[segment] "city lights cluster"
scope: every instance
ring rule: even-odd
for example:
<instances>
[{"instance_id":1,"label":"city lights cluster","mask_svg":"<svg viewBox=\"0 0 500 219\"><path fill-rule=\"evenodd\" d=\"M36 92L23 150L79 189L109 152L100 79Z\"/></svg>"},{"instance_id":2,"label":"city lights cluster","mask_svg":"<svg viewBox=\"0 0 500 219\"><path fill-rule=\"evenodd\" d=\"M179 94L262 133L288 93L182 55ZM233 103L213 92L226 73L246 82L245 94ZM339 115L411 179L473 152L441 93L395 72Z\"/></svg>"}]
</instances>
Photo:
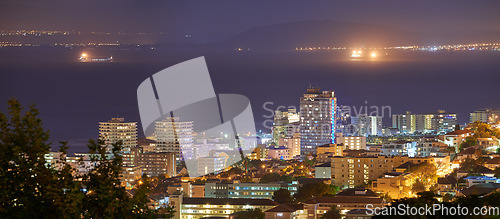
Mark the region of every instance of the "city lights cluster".
<instances>
[{"instance_id":1,"label":"city lights cluster","mask_svg":"<svg viewBox=\"0 0 500 219\"><path fill-rule=\"evenodd\" d=\"M159 35L164 35L167 34L163 32L155 33L147 33L141 32L137 33L117 32L86 32L62 30L0 30L0 36L40 36L63 35L86 35L84 34L93 35Z\"/></svg>"},{"instance_id":2,"label":"city lights cluster","mask_svg":"<svg viewBox=\"0 0 500 219\"><path fill-rule=\"evenodd\" d=\"M298 51L327 51L348 50L352 50L356 51L363 50L399 50L422 51L500 51L500 43L476 43L472 44L455 44L449 45L427 46L418 46L414 45L408 46L402 46L380 47L367 48L345 47L327 47L323 46L311 47L296 47L295 50Z\"/></svg>"},{"instance_id":3,"label":"city lights cluster","mask_svg":"<svg viewBox=\"0 0 500 219\"><path fill-rule=\"evenodd\" d=\"M60 43L44 44L44 45L58 47L90 47L109 46L149 46L152 44L130 44L110 43L102 43L93 42L89 43ZM25 43L19 42L13 42L3 41L5 42L0 41L0 48L5 47L38 47L42 46L42 44Z\"/></svg>"}]
</instances>

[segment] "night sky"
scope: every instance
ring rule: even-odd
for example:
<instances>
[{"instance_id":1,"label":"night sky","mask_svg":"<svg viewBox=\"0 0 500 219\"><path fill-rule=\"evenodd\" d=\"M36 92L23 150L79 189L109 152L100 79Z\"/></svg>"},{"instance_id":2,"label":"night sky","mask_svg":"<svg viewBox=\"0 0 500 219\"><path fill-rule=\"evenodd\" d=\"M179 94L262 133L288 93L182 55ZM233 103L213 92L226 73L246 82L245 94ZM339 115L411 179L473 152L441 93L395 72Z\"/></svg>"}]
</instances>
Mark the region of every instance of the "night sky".
<instances>
[{"instance_id":1,"label":"night sky","mask_svg":"<svg viewBox=\"0 0 500 219\"><path fill-rule=\"evenodd\" d=\"M375 24L408 31L427 33L456 32L486 30L500 30L500 2L488 0L445 0L441 1L427 0L412 1L408 0L351 0L343 1L323 0L319 1L289 0L262 1L246 0L237 1L229 0L180 1L160 0L141 1L137 0L88 0L84 1L70 0L50 0L46 1L32 0L2 0L0 4L0 28L5 29L47 29L93 31L162 32L166 32L172 36L182 36L186 34L192 34L200 42L211 42L226 39L253 27L307 20L331 20Z\"/></svg>"}]
</instances>

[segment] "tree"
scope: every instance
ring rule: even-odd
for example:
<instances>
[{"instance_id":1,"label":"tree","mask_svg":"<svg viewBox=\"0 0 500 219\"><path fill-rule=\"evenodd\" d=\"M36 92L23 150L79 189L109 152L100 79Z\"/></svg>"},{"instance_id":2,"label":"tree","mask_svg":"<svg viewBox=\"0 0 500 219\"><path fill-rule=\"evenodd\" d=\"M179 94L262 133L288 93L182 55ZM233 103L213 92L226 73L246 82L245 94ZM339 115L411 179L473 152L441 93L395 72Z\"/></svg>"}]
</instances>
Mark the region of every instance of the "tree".
<instances>
[{"instance_id":1,"label":"tree","mask_svg":"<svg viewBox=\"0 0 500 219\"><path fill-rule=\"evenodd\" d=\"M459 149L461 151L469 147L474 146L477 144L477 138L473 136L470 136L466 138L464 142L460 144Z\"/></svg>"},{"instance_id":2,"label":"tree","mask_svg":"<svg viewBox=\"0 0 500 219\"><path fill-rule=\"evenodd\" d=\"M320 182L318 183L311 183L305 184L298 189L294 196L296 202L303 202L315 197L330 196L336 195L334 187L332 187L324 183Z\"/></svg>"},{"instance_id":3,"label":"tree","mask_svg":"<svg viewBox=\"0 0 500 219\"><path fill-rule=\"evenodd\" d=\"M329 210L325 213L322 215L321 219L338 219L342 218L340 212L336 207L337 206L333 205L330 210Z\"/></svg>"},{"instance_id":4,"label":"tree","mask_svg":"<svg viewBox=\"0 0 500 219\"><path fill-rule=\"evenodd\" d=\"M485 161L483 157L483 152L481 148L477 148L475 151L476 163L479 165L484 165Z\"/></svg>"},{"instance_id":5,"label":"tree","mask_svg":"<svg viewBox=\"0 0 500 219\"><path fill-rule=\"evenodd\" d=\"M260 182L263 183L275 182L280 181L281 177L282 176L278 173L267 173L265 174L261 177Z\"/></svg>"},{"instance_id":6,"label":"tree","mask_svg":"<svg viewBox=\"0 0 500 219\"><path fill-rule=\"evenodd\" d=\"M101 143L90 139L88 145L91 160L94 166L87 174L83 174L81 182L73 175L76 170L65 161L68 147L66 142L60 142L61 162L55 165L47 164L44 155L50 152L49 138L48 131L44 130L36 109L33 105L26 113L22 114L23 109L17 100L9 100L9 118L0 112L0 166L0 218L140 218L154 218L161 216L173 218L173 208L165 208L160 211L148 209L148 195L150 191L149 179L144 178L134 197L130 197L120 185L119 177L122 170L121 142L112 143L112 154L106 154L106 147Z\"/></svg>"},{"instance_id":7,"label":"tree","mask_svg":"<svg viewBox=\"0 0 500 219\"><path fill-rule=\"evenodd\" d=\"M289 175L283 175L281 176L279 181L284 182L288 182L288 183L293 181L294 180L293 176Z\"/></svg>"},{"instance_id":8,"label":"tree","mask_svg":"<svg viewBox=\"0 0 500 219\"><path fill-rule=\"evenodd\" d=\"M138 183L138 186L132 199L131 200L132 211L136 217L143 217L143 218L154 215L155 214L154 210L148 208L148 195L151 191L151 179L144 174L141 178Z\"/></svg>"},{"instance_id":9,"label":"tree","mask_svg":"<svg viewBox=\"0 0 500 219\"><path fill-rule=\"evenodd\" d=\"M500 167L496 167L494 170L494 177L499 178L500 178Z\"/></svg>"},{"instance_id":10,"label":"tree","mask_svg":"<svg viewBox=\"0 0 500 219\"><path fill-rule=\"evenodd\" d=\"M83 178L83 183L88 191L88 192L84 199L83 204L86 211L86 215L93 218L116 217L126 217L131 213L126 210L131 208L131 204L124 188L119 186L120 185L119 176L121 173L121 169L122 157L120 153L122 142L117 142L110 145L112 148L112 157L110 160L106 153L106 146L103 146L104 142L99 141L99 142L91 139L88 144L89 152L91 161L96 164Z\"/></svg>"},{"instance_id":11,"label":"tree","mask_svg":"<svg viewBox=\"0 0 500 219\"><path fill-rule=\"evenodd\" d=\"M275 191L272 198L275 201L281 204L286 203L290 203L293 201L293 197L291 195L289 190L282 188L280 189Z\"/></svg>"},{"instance_id":12,"label":"tree","mask_svg":"<svg viewBox=\"0 0 500 219\"><path fill-rule=\"evenodd\" d=\"M425 184L419 179L417 179L413 184L411 189L413 193L417 193L422 192L426 190Z\"/></svg>"},{"instance_id":13,"label":"tree","mask_svg":"<svg viewBox=\"0 0 500 219\"><path fill-rule=\"evenodd\" d=\"M454 196L450 193L446 193L443 197L443 201L445 202L449 202L452 201L453 197Z\"/></svg>"},{"instance_id":14,"label":"tree","mask_svg":"<svg viewBox=\"0 0 500 219\"><path fill-rule=\"evenodd\" d=\"M457 124L455 126L455 131L461 130L460 126L461 125Z\"/></svg>"},{"instance_id":15,"label":"tree","mask_svg":"<svg viewBox=\"0 0 500 219\"><path fill-rule=\"evenodd\" d=\"M259 208L255 209L249 209L245 211L238 212L236 219L264 219L265 217L265 213Z\"/></svg>"},{"instance_id":16,"label":"tree","mask_svg":"<svg viewBox=\"0 0 500 219\"><path fill-rule=\"evenodd\" d=\"M47 217L56 216L57 208L56 204L48 197L57 196L49 188L56 176L45 164L44 154L50 152L50 144L47 142L49 138L49 133L42 128L42 121L38 117L39 112L33 105L23 114L21 105L16 99L8 100L8 110L9 118L4 114L0 112L0 211L0 215L12 217L34 217L42 215Z\"/></svg>"},{"instance_id":17,"label":"tree","mask_svg":"<svg viewBox=\"0 0 500 219\"><path fill-rule=\"evenodd\" d=\"M384 193L380 194L380 197L384 199L387 203L391 202L392 200L391 195L390 197L389 193Z\"/></svg>"}]
</instances>

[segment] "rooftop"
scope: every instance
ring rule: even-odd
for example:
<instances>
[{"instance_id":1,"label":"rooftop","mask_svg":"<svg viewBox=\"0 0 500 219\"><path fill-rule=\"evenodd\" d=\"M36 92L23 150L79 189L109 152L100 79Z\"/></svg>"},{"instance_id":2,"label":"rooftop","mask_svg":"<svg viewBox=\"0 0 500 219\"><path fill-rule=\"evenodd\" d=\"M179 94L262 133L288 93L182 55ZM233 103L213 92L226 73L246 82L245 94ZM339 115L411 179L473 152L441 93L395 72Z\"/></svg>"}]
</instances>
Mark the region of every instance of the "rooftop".
<instances>
[{"instance_id":1,"label":"rooftop","mask_svg":"<svg viewBox=\"0 0 500 219\"><path fill-rule=\"evenodd\" d=\"M450 132L444 135L460 135L469 133L473 133L473 131L465 129L463 130L459 130L451 132Z\"/></svg>"},{"instance_id":2,"label":"rooftop","mask_svg":"<svg viewBox=\"0 0 500 219\"><path fill-rule=\"evenodd\" d=\"M475 185L463 190L462 193L463 194L466 196L475 195L483 195L488 194L500 188L500 183L486 183L482 184L479 184Z\"/></svg>"},{"instance_id":3,"label":"rooftop","mask_svg":"<svg viewBox=\"0 0 500 219\"><path fill-rule=\"evenodd\" d=\"M194 204L201 205L199 204L216 205L240 205L261 206L275 206L279 204L269 199L258 199L236 198L198 198L186 197L184 198L183 199L182 204Z\"/></svg>"},{"instance_id":4,"label":"rooftop","mask_svg":"<svg viewBox=\"0 0 500 219\"><path fill-rule=\"evenodd\" d=\"M277 206L266 211L267 212L294 212L298 210L304 209L304 208L303 204L281 204Z\"/></svg>"},{"instance_id":5,"label":"rooftop","mask_svg":"<svg viewBox=\"0 0 500 219\"><path fill-rule=\"evenodd\" d=\"M445 177L442 177L438 178L438 184L455 184L457 183L457 179L454 177L450 175L449 175Z\"/></svg>"},{"instance_id":6,"label":"rooftop","mask_svg":"<svg viewBox=\"0 0 500 219\"><path fill-rule=\"evenodd\" d=\"M315 166L317 167L331 167L331 163L324 163L322 164Z\"/></svg>"}]
</instances>

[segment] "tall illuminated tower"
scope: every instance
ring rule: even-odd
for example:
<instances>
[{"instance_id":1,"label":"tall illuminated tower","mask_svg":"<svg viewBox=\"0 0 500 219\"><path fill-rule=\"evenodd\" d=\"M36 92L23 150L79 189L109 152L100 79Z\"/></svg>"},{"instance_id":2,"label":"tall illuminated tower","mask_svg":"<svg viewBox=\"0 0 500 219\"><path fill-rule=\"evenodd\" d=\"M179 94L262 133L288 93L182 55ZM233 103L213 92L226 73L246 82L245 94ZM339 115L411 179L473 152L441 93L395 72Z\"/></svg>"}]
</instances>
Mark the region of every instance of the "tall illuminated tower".
<instances>
[{"instance_id":1,"label":"tall illuminated tower","mask_svg":"<svg viewBox=\"0 0 500 219\"><path fill-rule=\"evenodd\" d=\"M301 156L305 156L311 153L315 154L318 146L325 144L334 143L336 118L337 100L334 91L322 91L318 88L309 87L304 95L300 99L300 134Z\"/></svg>"}]
</instances>

